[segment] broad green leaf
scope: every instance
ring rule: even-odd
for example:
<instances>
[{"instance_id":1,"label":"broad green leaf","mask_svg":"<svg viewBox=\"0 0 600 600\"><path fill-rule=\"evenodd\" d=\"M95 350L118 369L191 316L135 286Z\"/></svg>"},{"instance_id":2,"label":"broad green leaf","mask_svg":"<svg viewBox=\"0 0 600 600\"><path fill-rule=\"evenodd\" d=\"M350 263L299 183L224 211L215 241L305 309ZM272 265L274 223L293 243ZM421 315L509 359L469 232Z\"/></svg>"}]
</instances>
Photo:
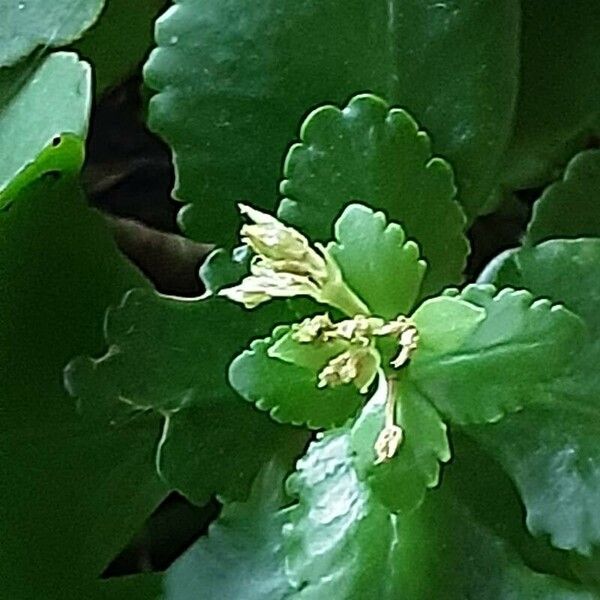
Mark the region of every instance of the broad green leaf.
<instances>
[{"instance_id":1,"label":"broad green leaf","mask_svg":"<svg viewBox=\"0 0 600 600\"><path fill-rule=\"evenodd\" d=\"M253 341L250 346L232 362L229 372L230 383L238 393L247 400L254 403L261 410L269 411L270 416L278 422L305 425L312 428L328 428L342 424L357 411L363 400L356 387L350 384L332 388L318 388L318 370L274 358L269 355L269 349L290 331L290 327L282 326L275 329L271 337Z\"/></svg>"},{"instance_id":2,"label":"broad green leaf","mask_svg":"<svg viewBox=\"0 0 600 600\"><path fill-rule=\"evenodd\" d=\"M415 351L407 371L407 376L417 389L448 419L457 424L492 422L500 419L505 413L518 410L532 401L550 397L551 386L566 370L570 361L583 342L586 331L581 320L562 306L552 304L548 299L537 299L525 290L504 289L496 294L493 286L469 285L459 294L461 299L485 310L485 317L458 345L445 352ZM428 343L424 332L422 338L423 347L427 348Z\"/></svg>"},{"instance_id":3,"label":"broad green leaf","mask_svg":"<svg viewBox=\"0 0 600 600\"><path fill-rule=\"evenodd\" d=\"M62 368L75 353L99 351L102 343L102 321L106 305L117 301L128 287L145 285L143 278L121 259L101 219L84 205L74 179L64 176L57 179L45 177L23 189L10 209L0 213L0 360L2 433L0 437L0 521L3 527L0 548L0 577L3 597L24 600L59 597L66 600L96 597L90 591L108 564L130 540L167 491L154 472L154 447L160 432L158 418L141 414L125 427L120 423L109 425L82 417L62 387Z\"/></svg>"},{"instance_id":4,"label":"broad green leaf","mask_svg":"<svg viewBox=\"0 0 600 600\"><path fill-rule=\"evenodd\" d=\"M271 422L266 416L233 395L215 395L214 399L209 391L201 406L186 408L168 417L164 425L163 438L158 448L157 467L162 478L198 505L205 504L212 493L217 493L225 501L244 499L260 468L275 457L289 467L302 452L307 440L306 432Z\"/></svg>"},{"instance_id":5,"label":"broad green leaf","mask_svg":"<svg viewBox=\"0 0 600 600\"><path fill-rule=\"evenodd\" d=\"M153 23L161 8L165 6L165 0L105 0L106 6L97 22L74 46L78 53L92 64L94 76L96 93L100 93L122 81L137 68L149 52L153 39Z\"/></svg>"},{"instance_id":6,"label":"broad green leaf","mask_svg":"<svg viewBox=\"0 0 600 600\"><path fill-rule=\"evenodd\" d=\"M79 37L98 17L104 4L104 0L39 0L3 0L0 4L0 67L6 67L14 64L40 46L43 50L66 45Z\"/></svg>"},{"instance_id":7,"label":"broad green leaf","mask_svg":"<svg viewBox=\"0 0 600 600\"><path fill-rule=\"evenodd\" d=\"M550 535L553 545L588 553L593 546L600 546L600 525L597 508L600 502L600 455L597 442L600 419L597 391L600 384L597 367L600 354L598 339L600 321L597 303L600 293L600 280L596 275L600 257L600 239L553 240L512 253L496 272L497 283L528 287L536 294L564 302L567 307L583 318L591 334L581 352L573 358L571 369L555 386L553 397L549 402L531 406L524 412L506 419L497 426L486 428L470 428L466 430L497 456L518 487L527 510L527 524L533 533Z\"/></svg>"},{"instance_id":8,"label":"broad green leaf","mask_svg":"<svg viewBox=\"0 0 600 600\"><path fill-rule=\"evenodd\" d=\"M428 266L422 292L427 296L447 284L461 281L469 244L464 236L465 218L460 206L454 199L455 191L451 167L440 158L432 158L430 139L406 112L400 109L390 109L386 103L370 94L354 97L343 110L333 106L322 107L309 115L302 128L300 142L292 147L287 157L284 169L286 179L282 182L281 191L286 197L281 203L278 213L283 220L299 227L313 239L326 240L331 237L331 224L351 201L363 201L385 211L388 220L398 222L409 237L418 243ZM358 250L357 233L342 231L347 245L351 244Z\"/></svg>"},{"instance_id":9,"label":"broad green leaf","mask_svg":"<svg viewBox=\"0 0 600 600\"><path fill-rule=\"evenodd\" d=\"M598 311L598 300L600 296L600 277L597 270L600 263L600 239L557 239L547 241L534 246L512 251L502 262L489 282L499 286L527 287L534 295L551 298L554 302L564 303L566 307L584 320L591 334L588 341L593 342L600 332L600 311Z\"/></svg>"},{"instance_id":10,"label":"broad green leaf","mask_svg":"<svg viewBox=\"0 0 600 600\"><path fill-rule=\"evenodd\" d=\"M335 225L335 241L327 247L341 268L345 282L352 288L374 313L388 319L392 319L399 315L408 313L418 298L427 264L419 257L419 249L416 243L407 239L402 227L395 223L388 224L383 213L374 211L363 205L354 204L347 207Z\"/></svg>"},{"instance_id":11,"label":"broad green leaf","mask_svg":"<svg viewBox=\"0 0 600 600\"><path fill-rule=\"evenodd\" d=\"M480 600L598 600L600 595L562 577L573 577L567 570L561 578L544 570L548 566L553 572L559 565L539 561L544 551L534 545L526 560L518 553L528 542L521 525L520 506L511 488L495 471L495 465L488 460L482 462L471 450L469 455L464 454L465 446L456 438L454 462L445 470L441 487L428 493L426 501L420 510L404 518L400 536L412 533L411 547L407 548L404 569L411 575L404 578L402 591L406 598L421 600L440 598L447 600L463 600L470 597Z\"/></svg>"},{"instance_id":12,"label":"broad green leaf","mask_svg":"<svg viewBox=\"0 0 600 600\"><path fill-rule=\"evenodd\" d=\"M307 455L298 462L297 471L288 481L288 492L299 501L289 512L289 523L284 531L286 538L287 569L291 584L298 590L294 597L299 599L396 598L400 583L397 576L401 568L401 544L396 544L399 534L398 519L375 500L367 485L359 480L354 468L349 435L342 430L325 434L319 441L310 446Z\"/></svg>"},{"instance_id":13,"label":"broad green leaf","mask_svg":"<svg viewBox=\"0 0 600 600\"><path fill-rule=\"evenodd\" d=\"M600 95L600 49L597 38L600 27L600 4L587 0L555 1L521 0L523 18L521 54L522 58L521 83L517 105L514 137L506 156L504 181L514 189L533 188L554 180L572 155L589 145L600 131L600 107L597 100Z\"/></svg>"},{"instance_id":14,"label":"broad green leaf","mask_svg":"<svg viewBox=\"0 0 600 600\"><path fill-rule=\"evenodd\" d=\"M600 448L598 442L600 434L600 407L592 408L557 396L551 400L531 406L521 413L507 417L498 424L468 427L467 432L486 448L502 465L514 480L527 510L527 526L533 535L550 535L552 544L558 548L589 554L593 546L600 547Z\"/></svg>"},{"instance_id":15,"label":"broad green leaf","mask_svg":"<svg viewBox=\"0 0 600 600\"><path fill-rule=\"evenodd\" d=\"M568 164L563 180L548 187L534 206L533 215L526 234L526 243L533 244L553 238L567 238L591 236L600 236L600 150L590 150L579 154Z\"/></svg>"},{"instance_id":16,"label":"broad green leaf","mask_svg":"<svg viewBox=\"0 0 600 600\"><path fill-rule=\"evenodd\" d=\"M48 171L63 171L78 172L83 161L83 139L86 135L90 106L90 73L89 66L72 53L57 52L40 61L28 61L12 69L0 71L0 156L0 208L9 204L24 185Z\"/></svg>"},{"instance_id":17,"label":"broad green leaf","mask_svg":"<svg viewBox=\"0 0 600 600\"><path fill-rule=\"evenodd\" d=\"M396 389L395 424L401 427L403 434L403 439L395 456L389 460L380 464L375 464L377 457L374 449L375 443L385 424L385 412L386 390L384 384L377 392L362 411L352 429L352 448L358 477L367 483L380 502L392 511L408 512L419 506L423 500L427 489L438 484L440 468L439 462L447 462L450 458L450 450L446 434L446 427L431 404L414 390L410 384L404 385L400 382Z\"/></svg>"},{"instance_id":18,"label":"broad green leaf","mask_svg":"<svg viewBox=\"0 0 600 600\"><path fill-rule=\"evenodd\" d=\"M276 453L289 460L303 445L306 436L300 431L276 424L235 395L227 383L227 366L248 339L263 331L273 322L274 314L270 306L249 313L234 304L215 298L188 301L161 296L151 291L134 290L126 296L119 307L108 314L106 326L107 352L99 359L80 358L72 362L67 373L69 388L82 404L84 410L101 412L110 417L112 413L154 411L164 415L163 431L158 447L157 466L164 479L196 503L203 504L216 492L229 500L244 498L256 473Z\"/></svg>"},{"instance_id":19,"label":"broad green leaf","mask_svg":"<svg viewBox=\"0 0 600 600\"><path fill-rule=\"evenodd\" d=\"M513 495L510 488L493 489L493 497L478 487L481 480L489 482L489 470L479 472L462 468L460 459L448 469L442 487L429 493L424 504L411 514L394 515L377 502L367 485L358 478L353 466L349 436L345 431L327 433L309 448L307 455L298 462L298 470L288 481L289 492L298 499L288 512L289 522L285 530L288 577L297 591L293 598L306 599L359 600L365 598L428 600L432 598L494 600L597 600L600 596L558 577L541 574L527 567L504 535L509 528L519 527L518 504L507 506ZM488 515L477 503L494 509L494 514Z\"/></svg>"},{"instance_id":20,"label":"broad green leaf","mask_svg":"<svg viewBox=\"0 0 600 600\"><path fill-rule=\"evenodd\" d=\"M229 600L283 600L291 591L284 568L283 542L281 531L285 521L285 512L281 510L287 499L283 489L283 479L286 474L285 467L276 463L268 463L261 471L254 482L250 496L246 502L225 505L217 521L211 525L207 536L201 538L172 565L166 573L164 583L164 600L196 600L214 598L223 598Z\"/></svg>"},{"instance_id":21,"label":"broad green leaf","mask_svg":"<svg viewBox=\"0 0 600 600\"><path fill-rule=\"evenodd\" d=\"M343 103L354 94L367 89L408 110L432 134L436 150L456 167L461 201L472 216L493 188L511 129L519 69L519 2L515 0L458 0L452 4L432 0L346 1L277 0L240 6L239 0L208 2L179 0L157 21L156 38L157 46L145 68L145 83L159 92L150 103L149 123L173 148L177 174L176 197L189 205L180 216L185 232L194 239L218 242L230 241L237 221L235 203L246 198L269 210L275 206L281 160L308 110L327 102ZM418 236L407 227L409 236Z\"/></svg>"},{"instance_id":22,"label":"broad green leaf","mask_svg":"<svg viewBox=\"0 0 600 600\"><path fill-rule=\"evenodd\" d=\"M553 387L555 392L577 398L583 402L597 404L597 391L600 385L597 366L600 359L600 318L598 310L598 298L600 298L600 280L597 275L597 266L600 259L600 241L595 239L582 239L578 240L550 240L532 248L525 248L510 255L498 270L496 276L498 283L505 285L512 284L528 287L536 295L548 297L557 302L563 302L566 307L582 318L591 334L582 339L579 352L573 356L569 368Z\"/></svg>"}]
</instances>

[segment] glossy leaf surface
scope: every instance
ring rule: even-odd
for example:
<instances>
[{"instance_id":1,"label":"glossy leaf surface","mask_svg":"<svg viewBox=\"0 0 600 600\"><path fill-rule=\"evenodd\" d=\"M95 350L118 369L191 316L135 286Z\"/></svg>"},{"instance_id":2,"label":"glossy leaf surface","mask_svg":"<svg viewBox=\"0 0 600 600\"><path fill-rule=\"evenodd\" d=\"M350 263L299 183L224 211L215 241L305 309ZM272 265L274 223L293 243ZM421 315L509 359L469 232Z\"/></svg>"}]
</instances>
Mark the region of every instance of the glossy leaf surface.
<instances>
[{"instance_id":1,"label":"glossy leaf surface","mask_svg":"<svg viewBox=\"0 0 600 600\"><path fill-rule=\"evenodd\" d=\"M289 511L289 523L285 529L288 576L297 591L294 597L305 599L357 600L368 597L420 600L439 598L458 600L471 597L486 600L526 599L537 600L597 600L598 595L558 577L541 574L526 566L513 546L504 535L511 531L510 540L515 543L521 534L517 530L519 506L508 488L498 488L488 462L481 463L467 456L468 467L464 467L464 456L450 468L440 489L429 492L422 507L408 515L392 515L374 498L367 485L359 480L353 468L349 441L346 433L340 431L327 434L312 445L288 483L289 492L299 500ZM494 517L487 520L485 506L495 509ZM489 485L487 493L477 486L483 480Z\"/></svg>"},{"instance_id":2,"label":"glossy leaf surface","mask_svg":"<svg viewBox=\"0 0 600 600\"><path fill-rule=\"evenodd\" d=\"M579 240L553 240L513 253L502 265L495 276L498 284L525 285L536 294L560 301L584 320L590 332L587 342L573 359L570 369L555 385L550 401L530 406L521 414L514 415L497 425L487 428L470 428L468 432L495 453L519 489L527 510L527 524L533 534L549 534L553 544L560 548L574 549L587 554L595 546L600 546L600 525L597 508L600 498L600 456L597 443L600 420L600 405L597 400L597 392L600 381L597 374L600 346L597 339L600 328L597 301L600 296L600 281L596 275L600 258L600 241L595 239Z\"/></svg>"},{"instance_id":3,"label":"glossy leaf surface","mask_svg":"<svg viewBox=\"0 0 600 600\"><path fill-rule=\"evenodd\" d=\"M528 244L535 244L549 239L600 236L600 212L598 208L600 201L600 150L591 150L578 154L568 165L562 180L548 187L534 206L532 218L529 224L525 240Z\"/></svg>"},{"instance_id":4,"label":"glossy leaf surface","mask_svg":"<svg viewBox=\"0 0 600 600\"><path fill-rule=\"evenodd\" d=\"M384 213L376 212L365 206L353 204L345 209L335 226L335 242L331 243L328 248L341 269L344 280L375 314L390 319L409 312L419 295L421 285L426 269L426 263L419 257L419 249L416 243L407 239L402 227L395 223L387 223Z\"/></svg>"},{"instance_id":5,"label":"glossy leaf surface","mask_svg":"<svg viewBox=\"0 0 600 600\"><path fill-rule=\"evenodd\" d=\"M317 388L319 368L315 368L323 359L322 366L335 354L335 348L327 348L317 349L312 368L306 358L299 364L277 358L269 355L269 350L291 330L288 326L282 326L275 329L271 337L257 340L233 361L229 371L229 377L231 384L238 393L247 400L256 404L259 409L268 411L272 418L282 423L304 424L313 428L329 428L343 423L354 414L364 400L355 386L350 384L332 388Z\"/></svg>"},{"instance_id":6,"label":"glossy leaf surface","mask_svg":"<svg viewBox=\"0 0 600 600\"><path fill-rule=\"evenodd\" d=\"M104 0L53 0L49 3L45 0L22 0L14 1L6 0L0 6L0 68L14 64L40 46L44 49L63 46L78 38L97 18L104 4Z\"/></svg>"},{"instance_id":7,"label":"glossy leaf surface","mask_svg":"<svg viewBox=\"0 0 600 600\"><path fill-rule=\"evenodd\" d=\"M88 65L78 60L74 53L57 52L38 62L34 60L0 72L0 150L3 158L0 164L0 208L9 204L22 186L51 170L78 172L83 162L83 139L86 133L90 107L90 74Z\"/></svg>"},{"instance_id":8,"label":"glossy leaf surface","mask_svg":"<svg viewBox=\"0 0 600 600\"><path fill-rule=\"evenodd\" d=\"M106 416L130 412L138 413L151 410L164 415L163 433L158 448L157 465L161 474L169 483L198 504L204 504L215 492L230 500L245 498L253 479L263 463L279 452L289 459L301 450L304 440L302 432L278 425L236 396L227 383L227 366L248 337L254 337L272 322L273 315L268 308L248 313L232 303L215 298L188 301L160 296L153 292L135 290L126 296L120 306L108 315L106 329L108 352L99 359L77 359L69 366L67 378L71 392L91 411L102 409Z\"/></svg>"},{"instance_id":9,"label":"glossy leaf surface","mask_svg":"<svg viewBox=\"0 0 600 600\"><path fill-rule=\"evenodd\" d=\"M281 159L307 111L327 102L342 103L358 92L370 91L411 112L432 135L436 150L456 166L461 201L473 216L494 186L500 160L509 137L518 81L519 3L515 0L462 0L449 4L428 0L395 0L385 3L360 0L351 4L338 0L322 3L306 0L269 1L241 8L238 0L203 3L192 0L179 0L157 21L157 46L145 68L146 84L159 91L150 104L150 125L172 146L178 175L176 196L189 205L180 217L186 233L196 240L220 242L230 240L236 219L234 203L245 199L271 210L275 206Z\"/></svg>"},{"instance_id":10,"label":"glossy leaf surface","mask_svg":"<svg viewBox=\"0 0 600 600\"><path fill-rule=\"evenodd\" d=\"M439 411L454 423L477 423L498 421L506 412L514 411L535 400L549 398L551 386L566 369L573 355L580 349L586 331L581 320L563 307L554 305L548 300L537 300L525 290L502 289L497 295L493 286L469 285L455 299L468 302L485 311L485 318L478 319L477 327L453 325L460 330L459 343L446 346L446 351L427 351L427 339L423 333L423 353L417 347L406 374L420 393L430 400ZM422 329L427 326L427 320L423 319ZM433 309L431 319L437 318ZM430 342L435 345L435 337Z\"/></svg>"},{"instance_id":11,"label":"glossy leaf surface","mask_svg":"<svg viewBox=\"0 0 600 600\"><path fill-rule=\"evenodd\" d=\"M200 539L169 568L165 576L164 600L198 600L202 598L226 598L230 600L283 600L291 591L284 567L282 528L285 522L285 513L281 510L287 499L283 489L283 482L286 471L282 464L268 463L261 471L254 482L250 496L246 502L229 504L224 507L217 521L211 525L207 536Z\"/></svg>"},{"instance_id":12,"label":"glossy leaf surface","mask_svg":"<svg viewBox=\"0 0 600 600\"><path fill-rule=\"evenodd\" d=\"M377 499L391 511L409 512L420 505L428 489L438 484L440 469L439 462L447 462L450 458L450 450L446 432L446 427L434 407L409 385L396 385L396 401L395 422L403 431L403 439L394 457L380 464L376 464L375 443L385 424L385 385L369 402L362 411L352 429L352 447L358 477L367 482Z\"/></svg>"},{"instance_id":13,"label":"glossy leaf surface","mask_svg":"<svg viewBox=\"0 0 600 600\"><path fill-rule=\"evenodd\" d=\"M297 226L313 239L326 240L331 238L330 226L349 203L359 200L384 210L389 220L400 224L409 238L417 242L428 265L423 291L427 295L450 283L460 281L468 249L464 235L465 219L459 204L454 199L455 191L451 167L440 158L433 158L429 139L406 112L388 107L382 100L369 95L356 96L343 110L333 106L323 107L312 113L303 125L300 143L291 147L284 169L285 177L280 190L286 196L277 212L283 220Z\"/></svg>"}]
</instances>

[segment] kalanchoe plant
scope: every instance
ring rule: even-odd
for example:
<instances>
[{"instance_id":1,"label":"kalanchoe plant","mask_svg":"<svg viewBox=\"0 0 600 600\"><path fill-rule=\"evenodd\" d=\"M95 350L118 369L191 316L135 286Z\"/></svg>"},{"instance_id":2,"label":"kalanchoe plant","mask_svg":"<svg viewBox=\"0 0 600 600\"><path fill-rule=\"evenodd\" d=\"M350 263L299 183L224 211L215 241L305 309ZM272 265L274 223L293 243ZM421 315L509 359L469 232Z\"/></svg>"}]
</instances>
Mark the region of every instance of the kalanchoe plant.
<instances>
[{"instance_id":1,"label":"kalanchoe plant","mask_svg":"<svg viewBox=\"0 0 600 600\"><path fill-rule=\"evenodd\" d=\"M510 447L515 418L553 405L578 374L588 339L587 322L560 302L561 296L531 293L518 278L508 287L484 281L457 288L468 249L464 234L466 221L458 202L449 163L431 155L430 139L404 110L392 108L374 95L360 94L343 109L327 105L310 114L284 165L283 198L275 215L246 204L239 205L241 248L215 250L201 269L208 293L191 302L134 289L106 318L107 352L101 359L75 359L66 370L66 383L85 413L123 423L139 412L155 412L163 419L155 466L163 481L200 505L215 492L241 518L228 533L248 568L260 569L272 592L240 591L233 596L364 598L376 591L392 599L404 588L409 598L428 599L450 582L456 599L486 584L425 576L415 569L415 553L421 552L427 565L440 565L438 540L461 560L476 553L482 569L500 560L508 565L502 576L518 597L568 591L570 583L547 576L538 579L520 557L528 552L542 557L543 569L589 570L589 564L564 567L540 541L536 549L520 524L520 508L502 468L529 494L530 482L521 475ZM219 551L210 539L189 550L173 567L166 580L175 597L184 580L197 579L197 586L217 585L208 573L193 570L199 555ZM550 517L532 518L529 529L567 539ZM242 532L257 509L263 533L249 539ZM267 488L277 490L296 463L286 487L290 500L268 498ZM499 535L482 516L492 510L508 533ZM479 554L489 543L495 546L493 557ZM545 511L536 496L526 507ZM312 429L318 437L304 450ZM448 463L440 484L440 464ZM264 555L275 561L266 568ZM504 534L517 549L507 547Z\"/></svg>"},{"instance_id":2,"label":"kalanchoe plant","mask_svg":"<svg viewBox=\"0 0 600 600\"><path fill-rule=\"evenodd\" d=\"M520 0L354 0L247 2L240 0L0 0L0 467L0 600L364 600L600 600L600 276L600 82L600 2ZM176 184L171 196L182 204L176 223L166 190L173 174ZM172 165L142 121L170 147ZM146 224L130 223L117 216L128 214Z\"/></svg>"},{"instance_id":3,"label":"kalanchoe plant","mask_svg":"<svg viewBox=\"0 0 600 600\"><path fill-rule=\"evenodd\" d=\"M318 313L295 323L277 326L270 338L253 342L250 349L234 360L230 368L230 382L243 397L270 411L276 420L320 428L339 426L356 416L355 389L367 398L377 377L384 400L374 399L359 416L350 433L357 469L373 486L375 492L391 510L413 510L424 498L424 489L438 483L437 461L448 462L450 453L445 424L491 423L535 400L567 368L585 332L582 322L565 308L546 299L535 299L529 292L507 288L497 292L492 285L467 286L462 293L449 288L441 296L429 298L415 308L405 298L417 298L427 268L414 241L408 240L400 224L386 222L385 215L360 204L349 204L335 224L336 241L313 247L301 233L264 213L241 205L241 212L254 223L241 226L241 238L254 253L250 261L250 273L235 286L222 288L218 294L251 308L265 301L307 295L342 317L333 320L328 312ZM336 257L343 256L344 239L353 233L362 237L364 263L379 266L384 279L389 268L401 262L407 287L397 291L397 298L389 298L384 288L380 297L371 295L369 280L352 290ZM348 401L339 403L335 414L330 413L326 397L319 399L319 388L344 386ZM284 379L285 363L311 373L312 386L296 386L293 376ZM378 309L394 304L410 309L389 319L381 317ZM384 257L377 247L382 237L391 240ZM484 381L470 376L472 371L481 371ZM469 391L469 378L477 380L477 388ZM403 472L412 470L411 480L403 480ZM377 279L377 270L371 267L370 275Z\"/></svg>"}]
</instances>

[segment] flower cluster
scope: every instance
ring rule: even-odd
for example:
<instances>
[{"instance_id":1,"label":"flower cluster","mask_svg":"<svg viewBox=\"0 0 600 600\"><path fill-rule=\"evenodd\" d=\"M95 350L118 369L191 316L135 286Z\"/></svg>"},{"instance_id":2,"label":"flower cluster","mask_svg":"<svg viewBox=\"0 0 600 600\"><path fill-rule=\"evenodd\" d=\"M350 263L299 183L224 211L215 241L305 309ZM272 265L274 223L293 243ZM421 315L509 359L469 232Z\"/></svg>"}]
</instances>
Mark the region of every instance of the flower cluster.
<instances>
[{"instance_id":1,"label":"flower cluster","mask_svg":"<svg viewBox=\"0 0 600 600\"><path fill-rule=\"evenodd\" d=\"M392 369L400 369L408 362L418 343L419 336L416 326L408 317L401 315L390 321L369 314L369 309L344 281L339 267L326 248L319 244L312 245L299 231L285 225L272 216L245 205L240 205L240 212L251 221L241 227L241 239L255 254L250 263L250 274L235 286L221 290L219 294L242 304L247 308L253 308L271 299L308 296L319 302L340 310L350 318L334 323L328 314L316 315L292 326L292 339L301 344L342 343L338 354L329 360L318 373L317 387L333 387L346 384L354 385L365 394L381 369L381 357L376 345L376 339L385 337L397 340L398 354L389 362ZM393 378L388 383L385 424L375 444L377 464L393 458L403 437L402 429L394 423L395 401Z\"/></svg>"},{"instance_id":2,"label":"flower cluster","mask_svg":"<svg viewBox=\"0 0 600 600\"><path fill-rule=\"evenodd\" d=\"M354 314L367 312L367 307L344 283L340 269L325 247L319 244L312 247L304 236L294 229L286 226L272 216L245 205L239 205L241 214L253 221L241 227L241 240L255 253L250 266L250 275L245 278L236 286L222 290L218 293L249 308L253 308L273 298L288 298L302 295L311 297L318 302L331 305L349 314Z\"/></svg>"}]
</instances>

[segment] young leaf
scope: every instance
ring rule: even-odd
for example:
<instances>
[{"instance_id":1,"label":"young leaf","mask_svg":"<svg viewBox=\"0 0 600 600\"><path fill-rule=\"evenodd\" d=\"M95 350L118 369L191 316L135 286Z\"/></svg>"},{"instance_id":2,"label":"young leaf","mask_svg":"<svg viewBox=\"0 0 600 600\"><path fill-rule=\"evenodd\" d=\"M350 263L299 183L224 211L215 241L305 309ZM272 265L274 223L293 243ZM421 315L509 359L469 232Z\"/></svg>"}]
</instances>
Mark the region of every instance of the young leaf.
<instances>
[{"instance_id":1,"label":"young leaf","mask_svg":"<svg viewBox=\"0 0 600 600\"><path fill-rule=\"evenodd\" d=\"M396 518L374 499L367 485L359 480L354 470L349 434L343 430L325 434L318 442L310 446L307 455L298 462L297 471L288 481L288 492L299 501L289 512L289 523L285 528L287 565L288 575L293 586L298 590L297 597L303 600L329 598L335 599L368 598L395 599L401 586L398 576L401 569L401 543L397 543L399 530Z\"/></svg>"},{"instance_id":2,"label":"young leaf","mask_svg":"<svg viewBox=\"0 0 600 600\"><path fill-rule=\"evenodd\" d=\"M66 373L71 393L78 397L84 410L91 412L101 410L111 418L114 413L152 410L165 416L162 437L158 446L157 462L160 473L168 482L198 504L205 503L215 492L230 500L245 498L254 477L264 463L277 453L288 460L300 451L305 441L304 432L276 424L237 397L227 383L227 366L244 342L272 323L275 315L269 307L248 313L232 303L217 299L187 301L164 297L148 291L134 290L127 295L119 307L108 314L106 328L108 352L98 360L83 358L73 360Z\"/></svg>"},{"instance_id":3,"label":"young leaf","mask_svg":"<svg viewBox=\"0 0 600 600\"><path fill-rule=\"evenodd\" d=\"M358 477L369 485L375 497L386 507L392 511L408 512L418 507L424 499L427 488L433 487L438 484L440 468L439 462L447 462L450 458L450 450L446 433L446 427L433 407L408 384L404 385L400 381L395 389L396 397L395 424L402 429L403 439L394 457L380 464L376 464L375 443L385 424L386 389L384 384L363 409L352 429L352 447Z\"/></svg>"},{"instance_id":4,"label":"young leaf","mask_svg":"<svg viewBox=\"0 0 600 600\"><path fill-rule=\"evenodd\" d=\"M98 18L104 4L104 0L54 0L50 2L43 0L4 1L0 14L0 67L6 67L14 64L40 46L44 48L64 46L76 39Z\"/></svg>"},{"instance_id":5,"label":"young leaf","mask_svg":"<svg viewBox=\"0 0 600 600\"><path fill-rule=\"evenodd\" d=\"M392 319L401 314L407 314L417 300L427 265L419 256L419 249L416 243L408 240L401 226L395 223L387 224L385 215L362 205L354 204L347 207L335 225L335 240L327 248L340 267L345 281L359 296L374 313L387 319Z\"/></svg>"},{"instance_id":6,"label":"young leaf","mask_svg":"<svg viewBox=\"0 0 600 600\"><path fill-rule=\"evenodd\" d=\"M12 69L0 71L0 154L3 158L0 162L0 208L8 205L23 186L46 172L57 171L78 172L83 162L83 139L86 133L91 99L89 66L72 53L57 52L47 57L39 64L35 61L28 61Z\"/></svg>"},{"instance_id":7,"label":"young leaf","mask_svg":"<svg viewBox=\"0 0 600 600\"><path fill-rule=\"evenodd\" d=\"M334 222L346 205L358 199L385 211L388 219L399 223L410 238L418 242L428 266L423 287L424 296L436 291L446 284L460 282L469 244L464 236L465 218L461 208L454 198L455 190L451 168L444 160L432 157L429 137L404 110L390 108L385 102L371 95L358 95L342 110L333 106L320 107L309 116L302 127L301 142L291 148L284 167L285 178L280 189L286 197L281 203L278 213L283 220L297 226L314 239L326 240L330 238L330 223Z\"/></svg>"},{"instance_id":8,"label":"young leaf","mask_svg":"<svg viewBox=\"0 0 600 600\"><path fill-rule=\"evenodd\" d=\"M74 179L64 175L58 179L46 177L22 189L11 208L0 213L0 362L2 433L0 437L0 520L3 524L0 575L3 597L17 599L50 598L95 598L102 571L136 533L167 491L154 470L154 446L160 431L157 417L140 414L125 427L82 417L62 387L62 368L75 353L96 351L102 342L102 321L106 306L117 301L129 287L146 285L141 275L121 258L100 216L87 208Z\"/></svg>"},{"instance_id":9,"label":"young leaf","mask_svg":"<svg viewBox=\"0 0 600 600\"><path fill-rule=\"evenodd\" d=\"M535 400L548 398L552 384L562 375L580 346L585 333L582 321L562 306L554 305L549 300L536 300L528 291L504 289L496 294L492 286L470 285L465 288L457 299L469 302L485 311L485 318L478 320L477 326L472 329L460 327L462 336L457 345L440 352L416 350L407 371L407 375L419 392L429 399L444 416L455 423L480 423L497 421L507 412L514 411ZM432 343L435 348L435 338L428 342L425 334L429 319L417 319L423 331L423 348ZM432 309L432 319L437 318Z\"/></svg>"},{"instance_id":10,"label":"young leaf","mask_svg":"<svg viewBox=\"0 0 600 600\"><path fill-rule=\"evenodd\" d=\"M246 502L225 505L217 521L210 526L208 536L201 538L177 560L166 572L164 580L164 600L197 600L201 598L223 598L229 600L280 600L292 592L284 568L283 541L281 531L285 521L285 512L281 510L286 500L282 484L287 471L283 465L272 462L265 465L254 481L250 495Z\"/></svg>"},{"instance_id":11,"label":"young leaf","mask_svg":"<svg viewBox=\"0 0 600 600\"><path fill-rule=\"evenodd\" d=\"M525 242L532 245L553 238L567 238L593 236L600 236L600 211L598 207L600 200L600 150L590 150L579 154L567 166L563 180L548 187L534 206L533 215L526 234Z\"/></svg>"},{"instance_id":12,"label":"young leaf","mask_svg":"<svg viewBox=\"0 0 600 600\"><path fill-rule=\"evenodd\" d=\"M255 403L259 409L269 411L272 418L282 423L304 424L312 428L329 428L342 424L356 412L363 400L357 388L351 384L334 387L318 388L318 374L320 369L301 365L291 362L282 360L271 356L269 351L289 333L290 327L282 326L275 329L271 337L253 341L248 350L241 354L232 362L229 372L230 383L238 393L247 400ZM323 368L332 357L332 352L328 347L316 348L316 359L323 359ZM303 365L309 364L304 355Z\"/></svg>"},{"instance_id":13,"label":"young leaf","mask_svg":"<svg viewBox=\"0 0 600 600\"><path fill-rule=\"evenodd\" d=\"M448 158L457 169L460 196L470 215L475 215L495 184L499 166L512 130L512 118L518 82L520 6L518 0L483 0L455 5L426 0L380 3L369 0L314 2L294 0L246 5L240 10L239 0L221 0L216 3L177 0L157 22L156 48L145 67L145 83L159 92L150 102L149 125L172 146L177 173L176 197L189 204L180 215L184 231L195 240L219 242L231 241L237 217L234 203L247 198L267 209L274 208L281 160L307 111L325 102L342 103L359 90L371 90L393 104L407 108L434 137L436 151Z\"/></svg>"}]
</instances>

